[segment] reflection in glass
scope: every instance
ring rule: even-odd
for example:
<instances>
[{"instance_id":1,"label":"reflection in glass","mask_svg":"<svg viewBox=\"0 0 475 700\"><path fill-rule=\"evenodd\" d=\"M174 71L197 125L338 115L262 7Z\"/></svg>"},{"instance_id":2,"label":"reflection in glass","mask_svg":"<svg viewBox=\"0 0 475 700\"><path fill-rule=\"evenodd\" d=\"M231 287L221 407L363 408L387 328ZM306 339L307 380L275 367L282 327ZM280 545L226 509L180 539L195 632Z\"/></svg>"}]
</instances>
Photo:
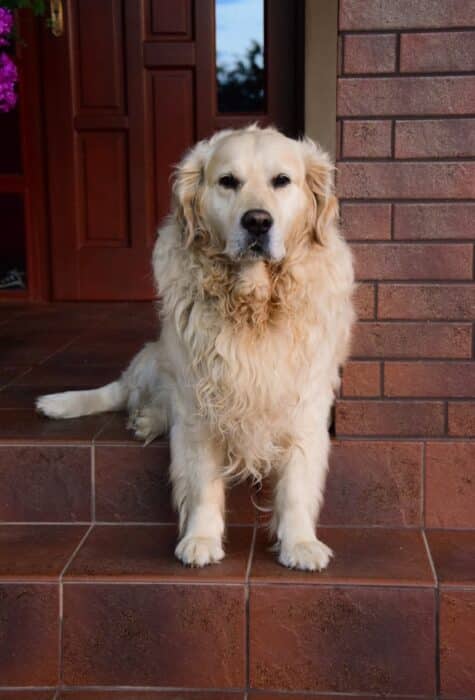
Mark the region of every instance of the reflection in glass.
<instances>
[{"instance_id":1,"label":"reflection in glass","mask_svg":"<svg viewBox=\"0 0 475 700\"><path fill-rule=\"evenodd\" d=\"M218 102L218 111L222 113L237 112L263 112L265 105L264 38L264 0L216 0L216 67Z\"/></svg>"}]
</instances>

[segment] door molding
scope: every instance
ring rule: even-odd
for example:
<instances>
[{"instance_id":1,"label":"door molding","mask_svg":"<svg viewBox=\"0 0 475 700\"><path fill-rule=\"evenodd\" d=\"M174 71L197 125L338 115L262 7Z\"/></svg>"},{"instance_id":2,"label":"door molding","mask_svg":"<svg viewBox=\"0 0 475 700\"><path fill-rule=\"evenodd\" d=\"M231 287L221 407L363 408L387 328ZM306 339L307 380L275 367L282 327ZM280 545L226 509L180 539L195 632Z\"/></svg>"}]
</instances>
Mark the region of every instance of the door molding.
<instances>
[{"instance_id":1,"label":"door molding","mask_svg":"<svg viewBox=\"0 0 475 700\"><path fill-rule=\"evenodd\" d=\"M319 142L334 160L336 152L336 101L337 79L338 49L338 2L334 0L306 0L305 15L305 132L311 138Z\"/></svg>"}]
</instances>

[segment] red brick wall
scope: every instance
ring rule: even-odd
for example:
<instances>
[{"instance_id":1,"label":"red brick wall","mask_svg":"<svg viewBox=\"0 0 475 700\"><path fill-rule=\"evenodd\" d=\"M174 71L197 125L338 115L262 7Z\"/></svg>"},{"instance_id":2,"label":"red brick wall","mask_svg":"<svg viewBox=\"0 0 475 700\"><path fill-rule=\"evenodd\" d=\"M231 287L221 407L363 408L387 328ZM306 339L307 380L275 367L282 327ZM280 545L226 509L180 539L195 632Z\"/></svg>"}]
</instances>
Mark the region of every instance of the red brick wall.
<instances>
[{"instance_id":1,"label":"red brick wall","mask_svg":"<svg viewBox=\"0 0 475 700\"><path fill-rule=\"evenodd\" d=\"M474 490L475 474L475 426L475 373L473 327L475 312L474 260L475 212L475 30L475 3L462 0L340 0L340 63L338 85L338 189L341 200L343 228L353 248L360 287L356 296L360 320L354 335L352 357L343 376L342 396L336 407L336 434L340 444L359 438L352 448L355 453L368 450L368 444L392 442L391 463L404 482L407 442L418 444L420 457L411 473L412 486L421 497L420 512L410 523L442 527L475 527ZM358 464L358 456L350 462L347 447L342 464ZM338 462L342 447L337 445L334 461ZM414 469L420 481L414 487Z\"/></svg>"}]
</instances>

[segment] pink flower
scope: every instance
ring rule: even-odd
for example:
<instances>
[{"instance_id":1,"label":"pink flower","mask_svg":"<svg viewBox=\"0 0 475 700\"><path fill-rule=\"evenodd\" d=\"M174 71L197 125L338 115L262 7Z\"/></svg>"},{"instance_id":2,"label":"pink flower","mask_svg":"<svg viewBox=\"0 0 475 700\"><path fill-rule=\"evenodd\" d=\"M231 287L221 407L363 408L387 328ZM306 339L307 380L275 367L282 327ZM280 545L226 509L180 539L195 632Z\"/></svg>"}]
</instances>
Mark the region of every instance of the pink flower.
<instances>
[{"instance_id":1,"label":"pink flower","mask_svg":"<svg viewBox=\"0 0 475 700\"><path fill-rule=\"evenodd\" d=\"M7 37L11 34L13 27L14 22L13 13L9 10L5 8L0 7L0 46L5 46L8 42Z\"/></svg>"},{"instance_id":2,"label":"pink flower","mask_svg":"<svg viewBox=\"0 0 475 700\"><path fill-rule=\"evenodd\" d=\"M15 86L18 79L17 67L9 55L3 52L0 55L0 112L7 112L11 110L15 107L17 100L17 95L15 91Z\"/></svg>"}]
</instances>

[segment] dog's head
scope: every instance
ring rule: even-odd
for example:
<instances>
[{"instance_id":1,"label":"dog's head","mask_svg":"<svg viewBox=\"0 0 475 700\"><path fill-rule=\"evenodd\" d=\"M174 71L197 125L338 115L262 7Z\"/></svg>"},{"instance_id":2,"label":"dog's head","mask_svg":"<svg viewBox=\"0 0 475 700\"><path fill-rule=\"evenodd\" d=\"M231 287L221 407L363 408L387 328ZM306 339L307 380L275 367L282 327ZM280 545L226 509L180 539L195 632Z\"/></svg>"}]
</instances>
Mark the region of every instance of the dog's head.
<instances>
[{"instance_id":1,"label":"dog's head","mask_svg":"<svg viewBox=\"0 0 475 700\"><path fill-rule=\"evenodd\" d=\"M295 242L304 238L324 245L338 212L337 201L333 194L333 168L328 156L311 140L296 141L286 137L273 129L260 129L254 126L243 130L218 132L209 140L198 143L185 157L177 168L173 191L176 211L188 245L193 241L205 240L233 260L267 259L273 261L282 261Z\"/></svg>"}]
</instances>

